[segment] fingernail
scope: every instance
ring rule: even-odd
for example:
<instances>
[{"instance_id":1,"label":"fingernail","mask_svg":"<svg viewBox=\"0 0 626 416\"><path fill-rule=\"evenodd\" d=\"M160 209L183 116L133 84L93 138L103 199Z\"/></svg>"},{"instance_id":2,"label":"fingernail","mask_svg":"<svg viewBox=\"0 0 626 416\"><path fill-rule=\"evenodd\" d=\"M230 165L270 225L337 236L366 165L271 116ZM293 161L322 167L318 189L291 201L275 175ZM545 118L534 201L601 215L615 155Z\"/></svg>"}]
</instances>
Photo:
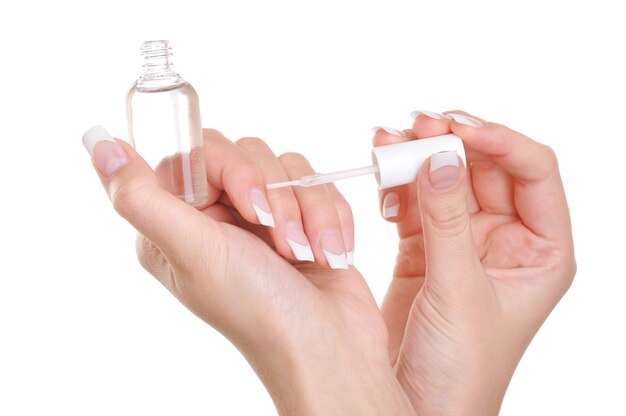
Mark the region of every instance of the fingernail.
<instances>
[{"instance_id":1,"label":"fingernail","mask_svg":"<svg viewBox=\"0 0 626 416\"><path fill-rule=\"evenodd\" d=\"M346 252L346 256L348 265L354 265L354 238L352 233L342 229L342 234L344 243L344 247Z\"/></svg>"},{"instance_id":2,"label":"fingernail","mask_svg":"<svg viewBox=\"0 0 626 416\"><path fill-rule=\"evenodd\" d=\"M400 199L397 193L393 192L389 192L384 197L382 210L383 212L383 217L386 219L398 216L400 205Z\"/></svg>"},{"instance_id":3,"label":"fingernail","mask_svg":"<svg viewBox=\"0 0 626 416\"><path fill-rule=\"evenodd\" d=\"M324 255L331 268L336 269L348 269L348 265L347 258L344 247L337 231L333 230L320 233L320 244Z\"/></svg>"},{"instance_id":4,"label":"fingernail","mask_svg":"<svg viewBox=\"0 0 626 416\"><path fill-rule=\"evenodd\" d=\"M259 189L255 188L250 192L250 198L258 219L261 224L267 226L274 228L275 224L274 219L264 192Z\"/></svg>"},{"instance_id":5,"label":"fingernail","mask_svg":"<svg viewBox=\"0 0 626 416\"><path fill-rule=\"evenodd\" d=\"M452 119L458 123L468 126L477 128L478 127L482 127L484 124L480 121L473 118L457 114L452 113L448 113L447 116Z\"/></svg>"},{"instance_id":6,"label":"fingernail","mask_svg":"<svg viewBox=\"0 0 626 416\"><path fill-rule=\"evenodd\" d=\"M430 183L434 189L442 190L450 188L451 186L455 184L459 174L459 165L457 151L449 151L447 152L436 153L431 156L429 175Z\"/></svg>"},{"instance_id":7,"label":"fingernail","mask_svg":"<svg viewBox=\"0 0 626 416\"><path fill-rule=\"evenodd\" d=\"M102 126L96 125L91 128L84 133L82 140L85 147L89 153L98 169L107 176L111 176L120 168L127 163L127 155L121 147L106 130Z\"/></svg>"},{"instance_id":8,"label":"fingernail","mask_svg":"<svg viewBox=\"0 0 626 416\"><path fill-rule=\"evenodd\" d=\"M288 223L285 229L286 240L296 258L301 261L314 261L314 256L309 242L301 226L295 223Z\"/></svg>"},{"instance_id":9,"label":"fingernail","mask_svg":"<svg viewBox=\"0 0 626 416\"><path fill-rule=\"evenodd\" d=\"M375 133L381 129L390 134L401 137L406 137L407 134L403 131L398 130L390 127L382 126L376 126L371 129Z\"/></svg>"},{"instance_id":10,"label":"fingernail","mask_svg":"<svg viewBox=\"0 0 626 416\"><path fill-rule=\"evenodd\" d=\"M410 117L414 119L421 115L424 115L432 119L436 119L439 120L444 119L447 117L445 115L438 113L429 111L421 110L417 110L410 113Z\"/></svg>"}]
</instances>

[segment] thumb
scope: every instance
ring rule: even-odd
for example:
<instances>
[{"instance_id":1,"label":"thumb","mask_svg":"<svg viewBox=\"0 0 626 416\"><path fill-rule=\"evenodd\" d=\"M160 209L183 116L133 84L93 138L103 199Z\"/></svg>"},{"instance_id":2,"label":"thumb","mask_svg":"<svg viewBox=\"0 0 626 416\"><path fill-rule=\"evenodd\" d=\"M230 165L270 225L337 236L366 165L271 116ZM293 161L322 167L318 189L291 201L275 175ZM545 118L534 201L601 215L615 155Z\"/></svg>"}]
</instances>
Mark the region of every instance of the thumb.
<instances>
[{"instance_id":1,"label":"thumb","mask_svg":"<svg viewBox=\"0 0 626 416\"><path fill-rule=\"evenodd\" d=\"M462 289L474 284L483 274L482 268L472 235L467 200L467 183L465 166L455 151L433 154L428 163L424 163L417 182L418 190L418 198L422 219L425 253L427 283L441 289L446 293L468 293Z\"/></svg>"},{"instance_id":2,"label":"thumb","mask_svg":"<svg viewBox=\"0 0 626 416\"><path fill-rule=\"evenodd\" d=\"M116 211L144 236L158 247L169 260L184 264L195 251L189 247L199 247L201 235L218 235L210 230L218 227L213 220L160 187L156 176L150 167L127 143L114 139L102 126L94 126L83 135L83 143L90 154L95 168L111 200ZM210 239L210 244L218 244L220 239ZM207 242L203 242L205 250Z\"/></svg>"}]
</instances>

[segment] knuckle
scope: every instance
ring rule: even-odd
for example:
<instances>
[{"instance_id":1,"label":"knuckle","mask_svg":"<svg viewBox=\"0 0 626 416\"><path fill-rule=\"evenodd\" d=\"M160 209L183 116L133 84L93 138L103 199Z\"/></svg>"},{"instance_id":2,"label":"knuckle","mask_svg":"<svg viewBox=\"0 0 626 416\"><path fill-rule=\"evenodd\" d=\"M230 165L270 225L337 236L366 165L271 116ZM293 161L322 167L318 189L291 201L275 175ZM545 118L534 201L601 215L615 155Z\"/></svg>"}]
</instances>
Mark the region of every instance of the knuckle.
<instances>
[{"instance_id":1,"label":"knuckle","mask_svg":"<svg viewBox=\"0 0 626 416\"><path fill-rule=\"evenodd\" d=\"M547 178L553 175L558 169L558 160L555 152L552 148L544 144L540 144L540 154L543 156L539 159L542 161L540 166L536 168L541 178Z\"/></svg>"},{"instance_id":2,"label":"knuckle","mask_svg":"<svg viewBox=\"0 0 626 416\"><path fill-rule=\"evenodd\" d=\"M231 178L254 177L254 178L259 177L259 173L260 169L258 165L252 160L246 158L242 158L233 163L227 164L223 171L223 183L227 183Z\"/></svg>"},{"instance_id":3,"label":"knuckle","mask_svg":"<svg viewBox=\"0 0 626 416\"><path fill-rule=\"evenodd\" d=\"M429 214L433 229L442 236L457 236L462 234L469 228L469 218L467 212L462 204L456 204L452 203L439 207Z\"/></svg>"},{"instance_id":4,"label":"knuckle","mask_svg":"<svg viewBox=\"0 0 626 416\"><path fill-rule=\"evenodd\" d=\"M214 129L207 128L203 128L202 131L202 136L205 143L209 142L212 140L221 139L219 138L224 138L223 134L219 131Z\"/></svg>"},{"instance_id":5,"label":"knuckle","mask_svg":"<svg viewBox=\"0 0 626 416\"><path fill-rule=\"evenodd\" d=\"M573 283L575 276L577 272L577 263L573 255L567 257L559 268L561 269L561 275L563 276L562 280L563 284L563 294L570 288Z\"/></svg>"},{"instance_id":6,"label":"knuckle","mask_svg":"<svg viewBox=\"0 0 626 416\"><path fill-rule=\"evenodd\" d=\"M291 192L273 192L271 198L272 205L280 208L280 210L295 216L299 217L299 206L296 198ZM275 190L279 191L279 189Z\"/></svg>"},{"instance_id":7,"label":"knuckle","mask_svg":"<svg viewBox=\"0 0 626 416\"><path fill-rule=\"evenodd\" d=\"M568 271L570 286L573 281L576 275L577 271L578 268L577 263L574 257L572 257L570 262L569 263Z\"/></svg>"},{"instance_id":8,"label":"knuckle","mask_svg":"<svg viewBox=\"0 0 626 416\"><path fill-rule=\"evenodd\" d=\"M283 163L287 165L295 165L308 164L308 162L306 158L301 154L296 152L288 152L281 155L280 154L279 160Z\"/></svg>"},{"instance_id":9,"label":"knuckle","mask_svg":"<svg viewBox=\"0 0 626 416\"><path fill-rule=\"evenodd\" d=\"M541 145L543 146L543 150L548 164L553 167L558 165L558 161L556 153L552 148L546 145Z\"/></svg>"},{"instance_id":10,"label":"knuckle","mask_svg":"<svg viewBox=\"0 0 626 416\"><path fill-rule=\"evenodd\" d=\"M132 180L117 187L116 187L111 196L112 203L116 211L123 217L131 221L138 216L142 214L147 206L152 203L152 196L151 189L146 185L134 180Z\"/></svg>"},{"instance_id":11,"label":"knuckle","mask_svg":"<svg viewBox=\"0 0 626 416\"><path fill-rule=\"evenodd\" d=\"M252 151L259 150L264 150L268 149L268 145L264 141L259 138L255 137L245 137L236 141L236 144L244 148Z\"/></svg>"}]
</instances>

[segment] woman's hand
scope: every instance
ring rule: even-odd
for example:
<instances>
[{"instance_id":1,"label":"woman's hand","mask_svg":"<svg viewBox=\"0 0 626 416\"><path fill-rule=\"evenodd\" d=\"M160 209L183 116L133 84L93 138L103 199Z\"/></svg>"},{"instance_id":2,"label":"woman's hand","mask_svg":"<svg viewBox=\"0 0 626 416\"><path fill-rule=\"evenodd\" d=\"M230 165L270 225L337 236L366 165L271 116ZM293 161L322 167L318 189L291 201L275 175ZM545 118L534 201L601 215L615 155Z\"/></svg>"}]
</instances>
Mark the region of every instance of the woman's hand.
<instances>
[{"instance_id":1,"label":"woman's hand","mask_svg":"<svg viewBox=\"0 0 626 416\"><path fill-rule=\"evenodd\" d=\"M382 308L390 334L390 354L400 382L409 395L418 414L497 414L508 383L524 351L543 322L570 285L576 270L569 213L555 155L551 149L499 124L485 122L461 112L444 115L430 112L416 112L413 128L402 132L387 128L377 130L374 139L375 146L453 133L462 138L466 149L468 170L456 154L436 154L422 167L417 183L383 191L381 195L381 210L385 219L397 223L400 245L394 275Z\"/></svg>"},{"instance_id":2,"label":"woman's hand","mask_svg":"<svg viewBox=\"0 0 626 416\"><path fill-rule=\"evenodd\" d=\"M388 339L386 326L368 287L356 269L348 266L353 248L353 221L349 206L334 185L265 191L265 183L287 180L315 173L306 160L298 154L286 154L277 158L263 141L251 137L232 143L214 130L204 130L210 205L200 212L159 187L155 174L134 150L124 142L115 140L101 127L87 132L83 140L91 155L98 174L118 213L139 231L137 249L141 264L193 312L228 337L247 358L265 384L282 414L412 414L411 405L394 376L387 352Z\"/></svg>"}]
</instances>

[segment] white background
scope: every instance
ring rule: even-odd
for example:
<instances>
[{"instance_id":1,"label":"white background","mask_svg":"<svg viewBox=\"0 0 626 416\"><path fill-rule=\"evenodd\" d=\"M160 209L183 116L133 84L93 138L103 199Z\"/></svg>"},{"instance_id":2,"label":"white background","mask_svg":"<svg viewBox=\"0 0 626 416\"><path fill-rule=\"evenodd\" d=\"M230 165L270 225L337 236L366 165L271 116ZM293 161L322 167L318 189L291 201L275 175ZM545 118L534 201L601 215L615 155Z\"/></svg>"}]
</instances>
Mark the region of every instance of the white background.
<instances>
[{"instance_id":1,"label":"white background","mask_svg":"<svg viewBox=\"0 0 626 416\"><path fill-rule=\"evenodd\" d=\"M410 125L409 112L418 109L441 111L458 108L510 126L556 149L572 212L579 269L574 285L535 338L517 370L502 408L503 415L626 414L624 399L626 291L624 197L625 108L624 15L617 1L474 1L307 1L153 1L116 2L20 1L0 5L0 128L2 145L0 168L0 415L126 415L275 414L273 403L245 361L225 339L178 304L134 259L134 231L113 212L80 141L83 132L94 124L102 124L117 137L126 138L124 95L140 69L138 49L141 40L168 38L173 44L177 71L194 85L201 98L203 125L217 128L232 139L252 134L264 138L279 154L292 149L306 154L318 172L367 164L372 125L384 124L404 129ZM340 185L354 209L357 227L356 265L365 275L377 299L382 299L393 266L396 243L394 227L379 218L374 179L362 178Z\"/></svg>"}]
</instances>

